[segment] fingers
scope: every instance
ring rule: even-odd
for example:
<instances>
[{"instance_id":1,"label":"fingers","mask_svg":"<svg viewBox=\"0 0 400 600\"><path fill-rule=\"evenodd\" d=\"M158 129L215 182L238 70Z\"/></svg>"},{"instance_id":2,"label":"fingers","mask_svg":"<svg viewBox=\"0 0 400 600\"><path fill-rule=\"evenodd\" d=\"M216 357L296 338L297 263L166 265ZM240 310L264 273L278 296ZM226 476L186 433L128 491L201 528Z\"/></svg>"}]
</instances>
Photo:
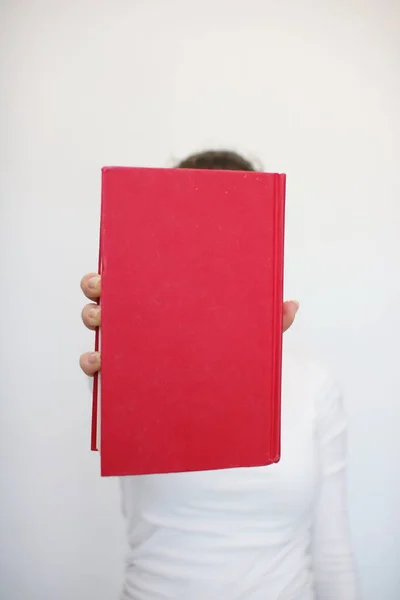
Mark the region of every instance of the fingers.
<instances>
[{"instance_id":1,"label":"fingers","mask_svg":"<svg viewBox=\"0 0 400 600\"><path fill-rule=\"evenodd\" d=\"M81 281L81 288L85 296L91 300L96 300L100 297L101 293L101 276L95 273L91 273L84 276Z\"/></svg>"},{"instance_id":2,"label":"fingers","mask_svg":"<svg viewBox=\"0 0 400 600\"><path fill-rule=\"evenodd\" d=\"M96 273L89 273L82 278L81 283L81 288L86 297L92 300L98 300L101 294L101 277ZM98 352L88 352L80 356L80 366L84 373L89 376L95 375L100 369L101 364L100 353ZM101 308L96 304L87 304L82 311L82 319L86 327L93 330L100 326L101 320Z\"/></svg>"},{"instance_id":3,"label":"fingers","mask_svg":"<svg viewBox=\"0 0 400 600\"><path fill-rule=\"evenodd\" d=\"M87 304L83 309L81 314L83 322L88 329L93 330L100 326L101 320L101 309L99 305L93 304Z\"/></svg>"},{"instance_id":4,"label":"fingers","mask_svg":"<svg viewBox=\"0 0 400 600\"><path fill-rule=\"evenodd\" d=\"M297 312L299 308L299 303L296 301L286 301L283 305L283 332L287 331L293 323Z\"/></svg>"},{"instance_id":5,"label":"fingers","mask_svg":"<svg viewBox=\"0 0 400 600\"><path fill-rule=\"evenodd\" d=\"M100 369L101 363L100 356L100 352L88 352L81 355L80 360L80 366L83 371L86 375L91 376L95 375Z\"/></svg>"}]
</instances>

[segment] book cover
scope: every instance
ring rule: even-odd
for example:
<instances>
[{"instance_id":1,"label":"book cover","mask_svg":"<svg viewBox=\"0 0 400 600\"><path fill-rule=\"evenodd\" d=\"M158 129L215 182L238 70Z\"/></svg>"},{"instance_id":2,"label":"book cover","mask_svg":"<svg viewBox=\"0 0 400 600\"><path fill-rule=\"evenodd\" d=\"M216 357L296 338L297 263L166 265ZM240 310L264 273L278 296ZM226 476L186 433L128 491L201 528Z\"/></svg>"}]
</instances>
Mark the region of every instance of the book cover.
<instances>
[{"instance_id":1,"label":"book cover","mask_svg":"<svg viewBox=\"0 0 400 600\"><path fill-rule=\"evenodd\" d=\"M103 169L99 268L102 278L102 323L96 344L102 355L101 374L95 380L92 425L92 448L100 451L101 475L108 476L193 471L267 465L280 460L280 424L285 176L280 174L205 170L111 167Z\"/></svg>"}]
</instances>

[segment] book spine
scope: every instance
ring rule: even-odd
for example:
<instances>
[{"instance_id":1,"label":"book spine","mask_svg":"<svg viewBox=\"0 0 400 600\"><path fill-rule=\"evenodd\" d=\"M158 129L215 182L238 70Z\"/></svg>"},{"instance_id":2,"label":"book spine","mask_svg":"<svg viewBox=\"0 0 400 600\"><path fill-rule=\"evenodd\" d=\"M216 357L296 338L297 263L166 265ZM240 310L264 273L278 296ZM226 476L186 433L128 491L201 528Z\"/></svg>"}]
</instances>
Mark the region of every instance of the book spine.
<instances>
[{"instance_id":1,"label":"book spine","mask_svg":"<svg viewBox=\"0 0 400 600\"><path fill-rule=\"evenodd\" d=\"M270 433L271 451L271 458L273 462L278 462L280 458L281 446L281 393L282 371L283 326L283 297L284 249L285 204L286 184L286 175L280 174L275 176L274 195L275 212L274 213L274 248L275 270L276 276L274 286L274 344L273 385L274 411L277 410L278 414L273 414L271 421L272 429Z\"/></svg>"}]
</instances>

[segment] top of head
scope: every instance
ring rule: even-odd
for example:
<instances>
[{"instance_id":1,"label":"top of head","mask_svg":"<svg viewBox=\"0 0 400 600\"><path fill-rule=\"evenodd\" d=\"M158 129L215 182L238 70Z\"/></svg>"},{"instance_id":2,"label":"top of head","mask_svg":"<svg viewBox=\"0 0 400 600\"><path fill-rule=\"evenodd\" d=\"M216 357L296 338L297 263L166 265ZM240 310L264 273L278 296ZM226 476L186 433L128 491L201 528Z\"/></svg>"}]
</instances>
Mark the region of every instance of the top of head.
<instances>
[{"instance_id":1,"label":"top of head","mask_svg":"<svg viewBox=\"0 0 400 600\"><path fill-rule=\"evenodd\" d=\"M252 171L257 171L251 162L235 152L224 150L210 150L203 152L197 153L189 156L177 164L177 168L219 170Z\"/></svg>"}]
</instances>

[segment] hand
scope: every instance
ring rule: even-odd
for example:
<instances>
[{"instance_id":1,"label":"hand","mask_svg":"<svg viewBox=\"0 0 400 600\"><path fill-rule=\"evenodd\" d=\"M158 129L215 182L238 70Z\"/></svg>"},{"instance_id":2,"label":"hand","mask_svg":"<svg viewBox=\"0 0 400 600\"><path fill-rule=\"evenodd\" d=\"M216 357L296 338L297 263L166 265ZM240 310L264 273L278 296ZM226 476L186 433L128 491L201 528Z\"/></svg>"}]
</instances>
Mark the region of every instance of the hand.
<instances>
[{"instance_id":1,"label":"hand","mask_svg":"<svg viewBox=\"0 0 400 600\"><path fill-rule=\"evenodd\" d=\"M283 332L287 331L293 323L299 308L299 303L296 301L286 301L283 305Z\"/></svg>"},{"instance_id":2,"label":"hand","mask_svg":"<svg viewBox=\"0 0 400 600\"><path fill-rule=\"evenodd\" d=\"M81 282L81 288L87 298L93 301L97 301L100 297L101 293L101 278L97 273L92 273L84 276ZM93 330L100 326L101 318L101 307L94 303L90 303L83 308L82 315L82 319L86 327ZM100 352L88 352L80 356L80 366L86 375L92 376L100 370ZM283 331L285 332L292 325L299 307L298 301L286 301L283 306Z\"/></svg>"},{"instance_id":3,"label":"hand","mask_svg":"<svg viewBox=\"0 0 400 600\"><path fill-rule=\"evenodd\" d=\"M101 290L101 279L99 275L95 273L91 273L84 276L81 281L81 288L86 297L90 300L96 301L100 298ZM101 318L100 306L94 303L90 303L85 306L82 311L82 320L86 327L93 330L100 326ZM92 376L100 370L100 352L88 352L81 355L80 360L80 366L86 375Z\"/></svg>"}]
</instances>

